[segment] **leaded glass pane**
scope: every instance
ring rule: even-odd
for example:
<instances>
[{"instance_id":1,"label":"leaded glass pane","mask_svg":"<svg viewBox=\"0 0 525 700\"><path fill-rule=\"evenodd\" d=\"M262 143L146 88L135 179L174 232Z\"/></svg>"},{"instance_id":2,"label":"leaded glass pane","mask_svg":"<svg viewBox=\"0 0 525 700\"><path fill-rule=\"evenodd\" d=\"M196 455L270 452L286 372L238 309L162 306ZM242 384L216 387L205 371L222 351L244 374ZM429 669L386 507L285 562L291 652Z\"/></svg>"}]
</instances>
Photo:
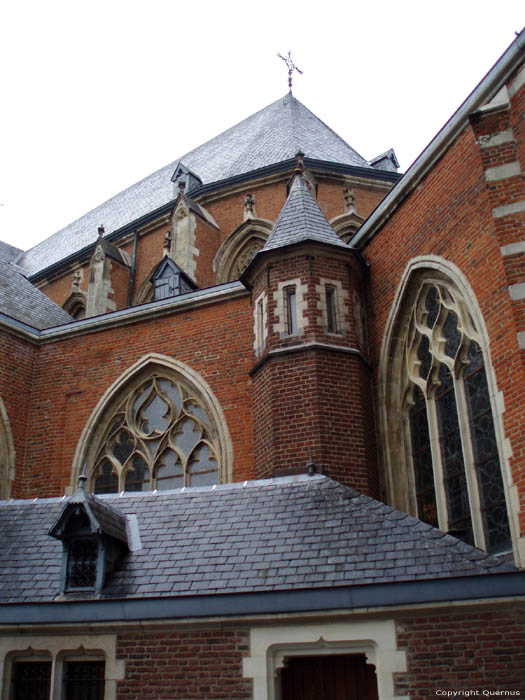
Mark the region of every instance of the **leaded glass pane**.
<instances>
[{"instance_id":1,"label":"leaded glass pane","mask_svg":"<svg viewBox=\"0 0 525 700\"><path fill-rule=\"evenodd\" d=\"M94 538L88 538L84 539L76 539L68 545L68 573L66 587L69 589L90 588L94 588L96 582L98 549L98 541Z\"/></svg>"},{"instance_id":2,"label":"leaded glass pane","mask_svg":"<svg viewBox=\"0 0 525 700\"><path fill-rule=\"evenodd\" d=\"M484 367L480 364L481 353L478 345L472 342L469 354L471 362L465 373L464 382L469 414L471 437L485 534L487 549L491 552L504 551L511 548L511 539L506 506L504 489L492 414L488 386Z\"/></svg>"},{"instance_id":3,"label":"leaded glass pane","mask_svg":"<svg viewBox=\"0 0 525 700\"><path fill-rule=\"evenodd\" d=\"M426 380L430 371L432 362L432 356L429 351L429 341L428 336L424 335L421 337L421 341L418 347L417 356L420 363L420 368L419 372L421 377Z\"/></svg>"},{"instance_id":4,"label":"leaded glass pane","mask_svg":"<svg viewBox=\"0 0 525 700\"><path fill-rule=\"evenodd\" d=\"M412 456L415 476L416 498L418 509L418 515L420 519L434 526L438 527L437 509L431 451L425 399L421 391L415 386L414 391L414 403L410 411L410 425L413 451Z\"/></svg>"},{"instance_id":5,"label":"leaded glass pane","mask_svg":"<svg viewBox=\"0 0 525 700\"><path fill-rule=\"evenodd\" d=\"M51 661L19 661L13 663L12 671L11 684L12 691L10 696L11 700L49 700L51 673Z\"/></svg>"},{"instance_id":6,"label":"leaded glass pane","mask_svg":"<svg viewBox=\"0 0 525 700\"><path fill-rule=\"evenodd\" d=\"M109 460L105 460L99 468L94 481L94 493L98 494L111 493L117 492L119 484L118 481L118 476Z\"/></svg>"},{"instance_id":7,"label":"leaded glass pane","mask_svg":"<svg viewBox=\"0 0 525 700\"><path fill-rule=\"evenodd\" d=\"M190 454L201 438L201 431L197 424L192 419L188 418L181 424L179 424L175 437L175 445L186 454Z\"/></svg>"},{"instance_id":8,"label":"leaded glass pane","mask_svg":"<svg viewBox=\"0 0 525 700\"><path fill-rule=\"evenodd\" d=\"M470 543L474 542L464 461L456 402L452 378L447 368L442 364L439 375L442 383L439 392L436 397L436 405L439 427L440 444L443 470L445 492L447 503L449 521L448 526L449 530L456 532L466 541Z\"/></svg>"},{"instance_id":9,"label":"leaded glass pane","mask_svg":"<svg viewBox=\"0 0 525 700\"><path fill-rule=\"evenodd\" d=\"M160 490L181 488L184 484L184 469L177 454L172 450L166 450L159 461L156 476L156 488Z\"/></svg>"},{"instance_id":10,"label":"leaded glass pane","mask_svg":"<svg viewBox=\"0 0 525 700\"><path fill-rule=\"evenodd\" d=\"M104 678L105 672L105 661L71 661L64 664L64 675L63 680L64 696L65 700L103 700L105 682Z\"/></svg>"},{"instance_id":11,"label":"leaded glass pane","mask_svg":"<svg viewBox=\"0 0 525 700\"><path fill-rule=\"evenodd\" d=\"M445 345L445 354L451 358L455 358L462 339L462 335L458 328L458 316L452 311L450 311L447 316L443 329L443 335L446 340Z\"/></svg>"},{"instance_id":12,"label":"leaded glass pane","mask_svg":"<svg viewBox=\"0 0 525 700\"><path fill-rule=\"evenodd\" d=\"M125 491L131 492L151 490L149 471L146 467L146 463L141 455L137 455L133 457L132 466L126 473L125 482Z\"/></svg>"},{"instance_id":13,"label":"leaded glass pane","mask_svg":"<svg viewBox=\"0 0 525 700\"><path fill-rule=\"evenodd\" d=\"M208 446L204 444L195 451L191 465L190 482L192 486L197 486L212 485L216 483L218 474L217 463Z\"/></svg>"},{"instance_id":14,"label":"leaded glass pane","mask_svg":"<svg viewBox=\"0 0 525 700\"><path fill-rule=\"evenodd\" d=\"M138 419L141 431L148 436L154 432L161 433L167 428L170 422L170 409L169 405L160 395L156 394L152 399L147 401L138 413Z\"/></svg>"},{"instance_id":15,"label":"leaded glass pane","mask_svg":"<svg viewBox=\"0 0 525 700\"><path fill-rule=\"evenodd\" d=\"M121 430L116 436L115 444L112 450L113 455L118 459L121 464L124 464L129 457L133 452L135 447L134 440L128 431L124 430Z\"/></svg>"},{"instance_id":16,"label":"leaded glass pane","mask_svg":"<svg viewBox=\"0 0 525 700\"><path fill-rule=\"evenodd\" d=\"M439 313L440 307L439 293L436 287L432 287L427 294L425 301L425 307L427 311L427 327L432 328L436 320Z\"/></svg>"}]
</instances>

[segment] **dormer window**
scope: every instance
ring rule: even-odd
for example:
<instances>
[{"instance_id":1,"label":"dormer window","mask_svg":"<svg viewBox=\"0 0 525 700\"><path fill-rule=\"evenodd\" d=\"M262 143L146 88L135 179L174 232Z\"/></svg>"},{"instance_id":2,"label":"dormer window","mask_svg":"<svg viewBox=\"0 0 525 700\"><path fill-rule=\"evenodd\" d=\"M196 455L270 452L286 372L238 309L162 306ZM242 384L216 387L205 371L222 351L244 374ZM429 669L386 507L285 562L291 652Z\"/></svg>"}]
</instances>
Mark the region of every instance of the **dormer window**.
<instances>
[{"instance_id":1,"label":"dormer window","mask_svg":"<svg viewBox=\"0 0 525 700\"><path fill-rule=\"evenodd\" d=\"M68 548L67 573L66 590L85 589L95 589L97 574L98 544L97 539L91 538L85 539L79 539L71 542Z\"/></svg>"},{"instance_id":2,"label":"dormer window","mask_svg":"<svg viewBox=\"0 0 525 700\"><path fill-rule=\"evenodd\" d=\"M86 494L82 485L66 505L61 515L48 534L63 542L63 562L60 588L62 593L81 592L100 592L108 576L122 557L127 552L126 519L120 512L90 494Z\"/></svg>"},{"instance_id":3,"label":"dormer window","mask_svg":"<svg viewBox=\"0 0 525 700\"><path fill-rule=\"evenodd\" d=\"M197 286L183 271L173 260L166 256L161 262L152 276L153 290L153 300L156 301L190 292L195 290Z\"/></svg>"}]
</instances>

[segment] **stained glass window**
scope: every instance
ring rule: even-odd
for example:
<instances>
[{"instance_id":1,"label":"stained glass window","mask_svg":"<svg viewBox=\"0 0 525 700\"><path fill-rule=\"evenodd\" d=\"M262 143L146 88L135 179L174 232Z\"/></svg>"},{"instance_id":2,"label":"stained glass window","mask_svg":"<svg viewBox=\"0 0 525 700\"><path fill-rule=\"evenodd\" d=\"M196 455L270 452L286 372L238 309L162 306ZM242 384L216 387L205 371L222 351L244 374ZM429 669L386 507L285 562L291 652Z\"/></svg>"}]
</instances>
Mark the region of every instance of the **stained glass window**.
<instances>
[{"instance_id":1,"label":"stained glass window","mask_svg":"<svg viewBox=\"0 0 525 700\"><path fill-rule=\"evenodd\" d=\"M438 523L437 507L433 471L429 430L424 396L418 387L414 387L414 402L410 412L410 422L412 438L412 450L415 474L416 499L418 508L418 517L424 521L437 527Z\"/></svg>"},{"instance_id":2,"label":"stained glass window","mask_svg":"<svg viewBox=\"0 0 525 700\"><path fill-rule=\"evenodd\" d=\"M422 285L407 326L409 330L405 348L411 399L408 403L408 418L417 511L421 519L452 533L469 543L481 546L491 552L503 552L512 548L500 462L483 354L476 325L455 291L436 281ZM444 500L440 515L438 506L439 492ZM472 503L479 504L479 510L473 511Z\"/></svg>"},{"instance_id":3,"label":"stained glass window","mask_svg":"<svg viewBox=\"0 0 525 700\"><path fill-rule=\"evenodd\" d=\"M160 376L148 378L120 402L109 419L107 428L96 456L92 482L94 493L107 493L119 491L139 491L157 489L179 488L183 486L216 484L219 476L219 448L212 422L204 405L185 383Z\"/></svg>"}]
</instances>

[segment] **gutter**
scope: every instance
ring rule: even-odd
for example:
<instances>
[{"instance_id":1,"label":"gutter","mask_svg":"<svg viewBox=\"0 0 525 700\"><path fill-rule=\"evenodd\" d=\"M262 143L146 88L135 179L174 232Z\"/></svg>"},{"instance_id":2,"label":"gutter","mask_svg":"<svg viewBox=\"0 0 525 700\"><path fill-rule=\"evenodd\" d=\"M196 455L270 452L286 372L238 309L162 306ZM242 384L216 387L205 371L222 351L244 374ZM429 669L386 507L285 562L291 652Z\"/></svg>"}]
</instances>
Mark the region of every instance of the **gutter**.
<instances>
[{"instance_id":1,"label":"gutter","mask_svg":"<svg viewBox=\"0 0 525 700\"><path fill-rule=\"evenodd\" d=\"M329 612L377 607L412 606L417 604L481 600L513 597L525 600L525 571L464 577L364 585L249 593L104 600L63 601L36 603L12 603L0 605L0 625L126 622L149 620L179 620L189 618L206 618L220 616L235 617L258 614L270 615L303 612Z\"/></svg>"},{"instance_id":2,"label":"gutter","mask_svg":"<svg viewBox=\"0 0 525 700\"><path fill-rule=\"evenodd\" d=\"M189 307L193 309L198 306L247 295L245 287L239 281L234 281L157 301L149 302L131 307L41 330L37 329L0 312L0 327L4 326L32 340L43 341L50 341L82 333L94 332L116 326L135 322L142 319L177 312Z\"/></svg>"},{"instance_id":3,"label":"gutter","mask_svg":"<svg viewBox=\"0 0 525 700\"><path fill-rule=\"evenodd\" d=\"M510 74L519 64L525 49L525 31L522 31L482 80L410 167L398 183L386 196L349 242L350 247L362 249L377 231L392 215L405 198L410 194L464 128L471 113L476 111L496 94Z\"/></svg>"}]
</instances>

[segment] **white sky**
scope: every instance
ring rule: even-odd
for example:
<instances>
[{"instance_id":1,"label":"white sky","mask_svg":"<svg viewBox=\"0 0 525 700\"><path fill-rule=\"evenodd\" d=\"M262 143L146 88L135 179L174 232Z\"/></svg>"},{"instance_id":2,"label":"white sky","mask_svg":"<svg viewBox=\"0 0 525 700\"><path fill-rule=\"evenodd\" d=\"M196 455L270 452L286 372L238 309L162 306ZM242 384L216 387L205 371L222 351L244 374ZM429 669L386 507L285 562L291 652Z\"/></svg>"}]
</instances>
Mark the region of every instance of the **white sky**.
<instances>
[{"instance_id":1,"label":"white sky","mask_svg":"<svg viewBox=\"0 0 525 700\"><path fill-rule=\"evenodd\" d=\"M432 3L419 0L364 0L357 2L264 0L246 3L227 0L182 2L174 0L6 0L0 13L0 239L21 248L28 248L133 183L282 96L287 90L286 66L275 54L292 50L292 58L305 74L294 78L294 95L368 159L394 146L404 171L522 29L525 6L521 0L444 0Z\"/></svg>"}]
</instances>

